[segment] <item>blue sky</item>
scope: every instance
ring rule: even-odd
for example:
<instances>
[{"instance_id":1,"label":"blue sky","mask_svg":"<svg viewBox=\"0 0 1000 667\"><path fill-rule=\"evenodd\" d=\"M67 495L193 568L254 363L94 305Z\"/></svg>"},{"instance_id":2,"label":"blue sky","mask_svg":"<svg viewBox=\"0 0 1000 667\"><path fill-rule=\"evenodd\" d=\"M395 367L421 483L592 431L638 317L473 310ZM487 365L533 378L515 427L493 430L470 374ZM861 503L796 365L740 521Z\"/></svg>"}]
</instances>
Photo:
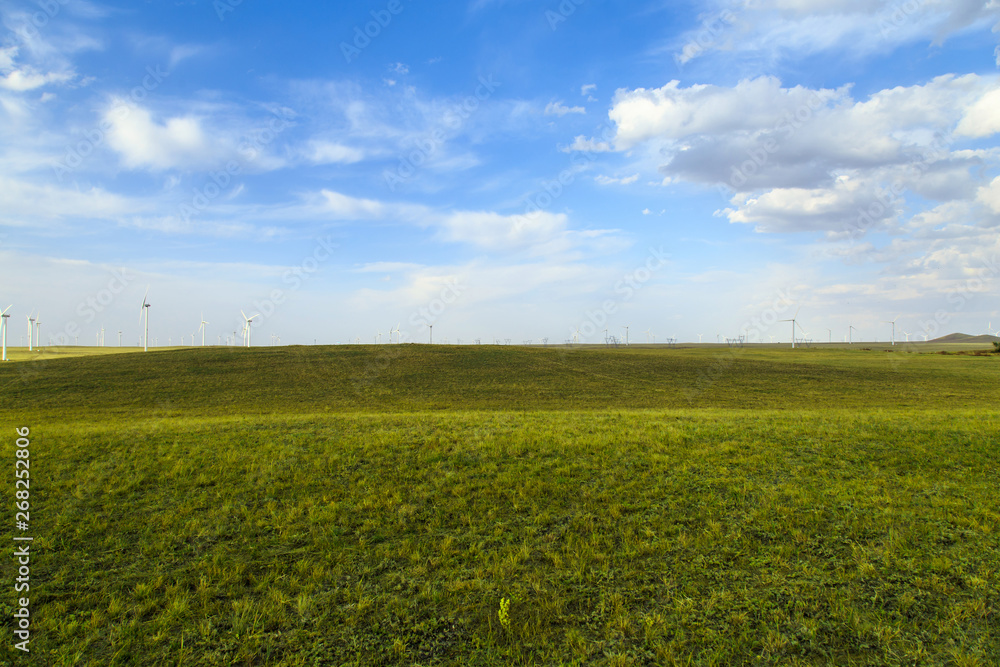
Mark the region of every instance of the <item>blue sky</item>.
<instances>
[{"instance_id":1,"label":"blue sky","mask_svg":"<svg viewBox=\"0 0 1000 667\"><path fill-rule=\"evenodd\" d=\"M815 340L854 338L887 341L895 317L898 339L1000 328L997 298L1000 269L1000 1L779 0L680 2L480 0L429 3L406 0L290 6L251 0L130 3L6 2L0 9L0 298L13 303L9 341L18 345L29 313L40 313L42 341L93 344L104 326L108 345L139 340L139 305L149 285L150 334L160 345L190 343L204 316L209 344L241 330L241 310L255 314L253 344L372 341L399 325L401 340L426 341L433 323L435 342L603 340L605 335L692 341L749 335L752 341L789 341L792 315Z\"/></svg>"}]
</instances>

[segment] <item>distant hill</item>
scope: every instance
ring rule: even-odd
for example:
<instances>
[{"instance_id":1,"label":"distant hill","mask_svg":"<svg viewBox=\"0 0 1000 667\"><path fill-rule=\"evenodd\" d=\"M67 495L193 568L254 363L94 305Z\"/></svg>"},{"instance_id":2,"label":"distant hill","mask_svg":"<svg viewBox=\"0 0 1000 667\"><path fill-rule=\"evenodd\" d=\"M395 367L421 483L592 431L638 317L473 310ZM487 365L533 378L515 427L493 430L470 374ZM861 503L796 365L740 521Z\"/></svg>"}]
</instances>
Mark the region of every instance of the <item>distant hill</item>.
<instances>
[{"instance_id":1,"label":"distant hill","mask_svg":"<svg viewBox=\"0 0 1000 667\"><path fill-rule=\"evenodd\" d=\"M928 342L937 343L951 343L980 344L989 345L996 341L1000 341L1000 338L990 335L981 335L975 336L962 333L955 333L934 339Z\"/></svg>"}]
</instances>

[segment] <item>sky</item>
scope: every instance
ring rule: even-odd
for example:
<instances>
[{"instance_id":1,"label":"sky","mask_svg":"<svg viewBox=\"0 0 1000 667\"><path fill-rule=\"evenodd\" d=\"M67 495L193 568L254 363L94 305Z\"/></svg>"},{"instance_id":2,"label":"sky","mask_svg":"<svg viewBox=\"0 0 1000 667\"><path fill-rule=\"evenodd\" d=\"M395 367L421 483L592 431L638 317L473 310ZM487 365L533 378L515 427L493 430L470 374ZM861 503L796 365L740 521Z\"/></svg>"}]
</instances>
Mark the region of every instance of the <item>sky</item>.
<instances>
[{"instance_id":1,"label":"sky","mask_svg":"<svg viewBox=\"0 0 1000 667\"><path fill-rule=\"evenodd\" d=\"M680 2L587 0L395 0L295 4L247 0L116 2L6 0L0 7L0 306L11 302L8 343L24 344L29 316L37 315L42 343L91 345L139 343L141 303L148 289L150 345L186 344L242 342L243 314L253 315L253 345L414 342L603 342L608 335L632 341L790 341L794 316L798 338L889 341L894 319L897 340L1000 329L1000 0L713 0Z\"/></svg>"}]
</instances>

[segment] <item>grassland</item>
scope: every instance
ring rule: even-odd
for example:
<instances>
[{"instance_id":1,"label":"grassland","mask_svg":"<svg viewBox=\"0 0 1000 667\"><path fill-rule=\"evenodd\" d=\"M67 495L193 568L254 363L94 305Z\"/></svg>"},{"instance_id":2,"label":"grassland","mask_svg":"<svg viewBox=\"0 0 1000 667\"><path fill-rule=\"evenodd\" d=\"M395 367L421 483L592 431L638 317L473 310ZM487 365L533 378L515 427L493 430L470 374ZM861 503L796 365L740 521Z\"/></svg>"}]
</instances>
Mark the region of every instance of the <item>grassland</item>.
<instances>
[{"instance_id":1,"label":"grassland","mask_svg":"<svg viewBox=\"0 0 1000 667\"><path fill-rule=\"evenodd\" d=\"M32 427L33 639L29 661L11 651L12 590L0 600L0 640L9 664L402 665L906 664L991 665L1000 653L1000 409L1000 357L828 349L584 349L501 347L354 346L244 349L216 348L34 360L0 365L0 405L10 432L1 449L12 463L14 426ZM13 561L2 560L3 580L13 582ZM497 612L509 600L509 623Z\"/></svg>"}]
</instances>

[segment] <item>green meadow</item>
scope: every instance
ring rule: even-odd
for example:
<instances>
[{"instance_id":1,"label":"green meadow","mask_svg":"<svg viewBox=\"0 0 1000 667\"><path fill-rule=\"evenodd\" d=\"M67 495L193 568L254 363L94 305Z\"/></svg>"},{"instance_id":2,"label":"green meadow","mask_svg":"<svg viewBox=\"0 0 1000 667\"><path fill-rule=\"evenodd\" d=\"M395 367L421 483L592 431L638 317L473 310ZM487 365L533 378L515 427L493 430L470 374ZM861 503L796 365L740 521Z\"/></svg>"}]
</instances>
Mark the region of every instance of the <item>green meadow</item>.
<instances>
[{"instance_id":1,"label":"green meadow","mask_svg":"<svg viewBox=\"0 0 1000 667\"><path fill-rule=\"evenodd\" d=\"M14 361L0 365L0 406L4 419L6 557L0 560L0 665L996 665L1000 656L1000 356L982 349L870 345L792 349L774 347L602 348L401 345L324 347L200 348L79 354L74 350L15 351ZM14 475L15 426L31 428L31 653L14 650Z\"/></svg>"}]
</instances>

